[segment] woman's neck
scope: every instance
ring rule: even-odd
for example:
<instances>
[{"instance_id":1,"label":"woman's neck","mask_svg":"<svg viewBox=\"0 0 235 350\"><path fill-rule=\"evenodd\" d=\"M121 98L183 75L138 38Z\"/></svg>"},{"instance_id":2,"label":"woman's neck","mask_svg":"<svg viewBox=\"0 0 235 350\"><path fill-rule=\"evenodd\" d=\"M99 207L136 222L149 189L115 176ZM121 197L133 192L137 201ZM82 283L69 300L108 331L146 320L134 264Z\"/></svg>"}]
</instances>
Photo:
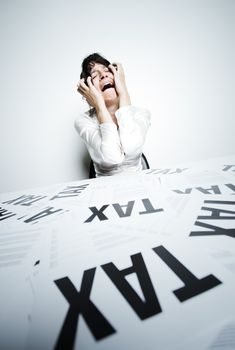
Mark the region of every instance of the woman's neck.
<instances>
[{"instance_id":1,"label":"woman's neck","mask_svg":"<svg viewBox=\"0 0 235 350\"><path fill-rule=\"evenodd\" d=\"M119 107L119 103L118 98L117 100L104 103L106 104L106 107L112 118L116 125L119 125L117 124L117 120L115 114L115 113L118 109Z\"/></svg>"}]
</instances>

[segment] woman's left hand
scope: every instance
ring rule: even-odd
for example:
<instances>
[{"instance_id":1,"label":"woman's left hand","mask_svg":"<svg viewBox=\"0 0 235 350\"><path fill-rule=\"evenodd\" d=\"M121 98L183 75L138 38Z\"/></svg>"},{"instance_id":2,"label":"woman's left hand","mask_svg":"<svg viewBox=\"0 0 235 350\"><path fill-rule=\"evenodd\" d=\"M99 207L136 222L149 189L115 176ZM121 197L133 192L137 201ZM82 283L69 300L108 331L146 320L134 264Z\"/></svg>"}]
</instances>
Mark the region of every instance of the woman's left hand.
<instances>
[{"instance_id":1,"label":"woman's left hand","mask_svg":"<svg viewBox=\"0 0 235 350\"><path fill-rule=\"evenodd\" d=\"M119 95L120 95L127 92L127 89L125 80L125 76L124 72L123 67L120 63L113 63L115 64L110 64L109 67L112 72L114 77L115 87L118 94Z\"/></svg>"},{"instance_id":2,"label":"woman's left hand","mask_svg":"<svg viewBox=\"0 0 235 350\"><path fill-rule=\"evenodd\" d=\"M130 103L130 99L126 84L124 71L123 68L122 64L118 63L113 63L115 64L110 64L109 67L112 72L114 77L115 87L117 93L119 97L120 102L120 106L125 105L129 105Z\"/></svg>"}]
</instances>

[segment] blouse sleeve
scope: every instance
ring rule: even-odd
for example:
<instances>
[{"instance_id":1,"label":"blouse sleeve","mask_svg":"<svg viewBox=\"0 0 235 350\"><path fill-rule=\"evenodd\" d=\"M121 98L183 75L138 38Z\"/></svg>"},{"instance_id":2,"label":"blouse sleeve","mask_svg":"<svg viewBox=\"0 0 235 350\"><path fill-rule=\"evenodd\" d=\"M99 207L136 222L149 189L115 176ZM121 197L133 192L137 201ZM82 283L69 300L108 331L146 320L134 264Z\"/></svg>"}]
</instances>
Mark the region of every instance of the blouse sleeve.
<instances>
[{"instance_id":1,"label":"blouse sleeve","mask_svg":"<svg viewBox=\"0 0 235 350\"><path fill-rule=\"evenodd\" d=\"M124 106L120 108L116 111L116 116L118 121L119 129L119 133L122 146L125 154L130 155L142 153L143 146L145 141L148 129L150 125L150 112L146 109L133 106Z\"/></svg>"},{"instance_id":2,"label":"blouse sleeve","mask_svg":"<svg viewBox=\"0 0 235 350\"><path fill-rule=\"evenodd\" d=\"M101 124L91 119L91 117L82 115L75 122L75 127L77 131L86 144L89 153L93 161L99 164L108 165L112 165L121 163L124 159L124 155L120 141L119 135L117 130L117 126L111 122L106 122Z\"/></svg>"}]
</instances>

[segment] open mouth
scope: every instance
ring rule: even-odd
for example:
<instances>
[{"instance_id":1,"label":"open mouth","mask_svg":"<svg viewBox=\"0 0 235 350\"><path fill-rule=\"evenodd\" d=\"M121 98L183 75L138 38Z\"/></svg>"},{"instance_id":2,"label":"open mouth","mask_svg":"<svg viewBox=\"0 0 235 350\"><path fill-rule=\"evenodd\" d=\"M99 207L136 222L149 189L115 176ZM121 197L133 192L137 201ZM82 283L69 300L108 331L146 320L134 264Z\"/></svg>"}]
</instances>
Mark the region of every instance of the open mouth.
<instances>
[{"instance_id":1,"label":"open mouth","mask_svg":"<svg viewBox=\"0 0 235 350\"><path fill-rule=\"evenodd\" d=\"M103 92L108 89L111 88L115 87L109 83L108 83L104 85L102 89L102 93Z\"/></svg>"}]
</instances>

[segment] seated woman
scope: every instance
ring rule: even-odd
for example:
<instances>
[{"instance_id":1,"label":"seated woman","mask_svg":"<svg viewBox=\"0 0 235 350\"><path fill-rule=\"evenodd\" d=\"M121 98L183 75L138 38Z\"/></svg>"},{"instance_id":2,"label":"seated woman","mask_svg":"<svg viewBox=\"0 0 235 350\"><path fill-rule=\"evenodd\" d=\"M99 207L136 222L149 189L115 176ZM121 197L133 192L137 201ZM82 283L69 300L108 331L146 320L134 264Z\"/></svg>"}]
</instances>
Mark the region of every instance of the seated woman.
<instances>
[{"instance_id":1,"label":"seated woman","mask_svg":"<svg viewBox=\"0 0 235 350\"><path fill-rule=\"evenodd\" d=\"M96 177L110 175L115 175L124 172L136 172L142 170L141 159L143 147L148 129L150 125L150 115L149 111L143 108L132 106L126 84L123 68L121 64L112 64L98 53L94 53L85 58L82 64L82 71L77 89L80 94L85 98L90 106L90 110L79 116L75 122L75 127L78 132L84 141L94 165Z\"/></svg>"}]
</instances>

